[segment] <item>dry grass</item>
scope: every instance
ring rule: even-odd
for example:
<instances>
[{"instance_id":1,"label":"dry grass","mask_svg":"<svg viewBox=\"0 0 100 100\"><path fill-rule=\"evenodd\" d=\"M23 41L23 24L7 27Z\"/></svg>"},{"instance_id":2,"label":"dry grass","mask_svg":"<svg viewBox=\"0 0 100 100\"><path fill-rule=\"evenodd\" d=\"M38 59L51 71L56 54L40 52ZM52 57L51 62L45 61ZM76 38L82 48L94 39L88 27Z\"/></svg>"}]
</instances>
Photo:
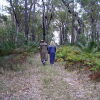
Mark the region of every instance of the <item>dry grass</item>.
<instances>
[{"instance_id":1,"label":"dry grass","mask_svg":"<svg viewBox=\"0 0 100 100\"><path fill-rule=\"evenodd\" d=\"M65 63L56 63L55 65L51 66L48 62L46 66L44 66L42 65L39 58L39 57L38 53L37 55L29 57L27 59L20 67L24 68L24 70L12 71L10 71L0 75L0 100L39 100L99 100L100 98L99 93L100 95L100 83L95 83L89 80L89 78L87 77L89 73L84 70L83 70L79 72L76 70L74 70L70 72L64 69L63 64Z\"/></svg>"}]
</instances>

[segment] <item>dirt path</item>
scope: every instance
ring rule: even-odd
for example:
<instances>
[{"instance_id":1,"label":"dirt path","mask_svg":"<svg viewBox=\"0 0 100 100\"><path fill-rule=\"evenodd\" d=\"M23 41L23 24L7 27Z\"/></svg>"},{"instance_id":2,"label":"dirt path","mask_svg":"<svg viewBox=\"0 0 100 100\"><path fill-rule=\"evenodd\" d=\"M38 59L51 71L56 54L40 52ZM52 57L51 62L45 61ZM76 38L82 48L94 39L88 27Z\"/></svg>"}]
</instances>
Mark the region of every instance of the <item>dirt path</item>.
<instances>
[{"instance_id":1,"label":"dirt path","mask_svg":"<svg viewBox=\"0 0 100 100\"><path fill-rule=\"evenodd\" d=\"M7 72L3 75L0 75L0 100L100 100L100 82L97 83L90 81L88 77L87 76L89 72L84 71L84 70L80 72L76 71L72 71L70 72L64 69L61 64L56 63L53 67L49 63L45 66L42 65L39 59L39 55L34 56L36 57L28 57L27 61L22 65L25 69L22 70L17 72Z\"/></svg>"}]
</instances>

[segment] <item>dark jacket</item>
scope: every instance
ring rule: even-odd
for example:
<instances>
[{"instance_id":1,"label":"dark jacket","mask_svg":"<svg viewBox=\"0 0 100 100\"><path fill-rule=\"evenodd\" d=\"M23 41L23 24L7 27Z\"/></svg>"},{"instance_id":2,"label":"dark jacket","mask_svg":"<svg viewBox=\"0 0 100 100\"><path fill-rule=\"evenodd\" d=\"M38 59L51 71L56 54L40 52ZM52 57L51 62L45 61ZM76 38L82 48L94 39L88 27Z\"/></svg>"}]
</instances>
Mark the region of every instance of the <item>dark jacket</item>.
<instances>
[{"instance_id":1,"label":"dark jacket","mask_svg":"<svg viewBox=\"0 0 100 100\"><path fill-rule=\"evenodd\" d=\"M48 46L48 52L49 54L54 53L56 53L56 46Z\"/></svg>"}]
</instances>

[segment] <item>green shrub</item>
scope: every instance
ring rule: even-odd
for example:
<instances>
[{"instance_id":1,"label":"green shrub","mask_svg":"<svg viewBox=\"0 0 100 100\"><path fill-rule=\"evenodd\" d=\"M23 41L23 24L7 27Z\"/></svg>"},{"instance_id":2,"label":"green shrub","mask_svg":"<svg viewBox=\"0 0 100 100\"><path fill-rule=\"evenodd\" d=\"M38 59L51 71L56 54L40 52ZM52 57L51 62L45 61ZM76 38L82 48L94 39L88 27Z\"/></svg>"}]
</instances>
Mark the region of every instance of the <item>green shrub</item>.
<instances>
[{"instance_id":1,"label":"green shrub","mask_svg":"<svg viewBox=\"0 0 100 100\"><path fill-rule=\"evenodd\" d=\"M90 53L91 52L92 53L96 53L94 52L100 51L100 42L96 41L97 42L90 41L88 42L84 43L86 44L79 42L78 41L77 45L82 51Z\"/></svg>"},{"instance_id":2,"label":"green shrub","mask_svg":"<svg viewBox=\"0 0 100 100\"><path fill-rule=\"evenodd\" d=\"M84 51L80 50L80 48L73 46L62 46L64 47L60 47L57 51L57 56L56 54L57 60L58 61L60 61L60 60L58 59L63 59L63 60L61 60L62 62L64 60L64 61L78 62L82 63L86 66L91 66L93 71L94 69L95 71L100 70L100 52L94 52L96 53L92 52L87 52L83 50Z\"/></svg>"},{"instance_id":3,"label":"green shrub","mask_svg":"<svg viewBox=\"0 0 100 100\"><path fill-rule=\"evenodd\" d=\"M21 48L21 50L24 49L24 51L31 52L32 50L32 52L36 51L38 43L36 42L29 41L28 44L25 44L25 40L24 33L19 32L17 38L18 39L17 42L15 41L16 39L15 40L16 34L15 27L13 26L14 27L10 26L6 25L8 26L2 27L0 27L0 56L4 56L7 55L12 54L15 49L16 49L20 50Z\"/></svg>"}]
</instances>

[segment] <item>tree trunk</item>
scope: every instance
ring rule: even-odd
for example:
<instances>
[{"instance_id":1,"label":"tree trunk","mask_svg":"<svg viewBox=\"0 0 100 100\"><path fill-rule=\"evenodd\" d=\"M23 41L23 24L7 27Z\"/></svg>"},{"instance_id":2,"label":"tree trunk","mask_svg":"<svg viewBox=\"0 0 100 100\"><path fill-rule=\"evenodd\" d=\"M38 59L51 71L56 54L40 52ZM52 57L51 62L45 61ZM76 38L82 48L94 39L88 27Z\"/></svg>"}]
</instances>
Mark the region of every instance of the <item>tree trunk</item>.
<instances>
[{"instance_id":1,"label":"tree trunk","mask_svg":"<svg viewBox=\"0 0 100 100\"><path fill-rule=\"evenodd\" d=\"M33 21L32 34L32 41L35 41L35 27L34 26L35 16L36 4L37 0L34 0L33 9Z\"/></svg>"},{"instance_id":2,"label":"tree trunk","mask_svg":"<svg viewBox=\"0 0 100 100\"><path fill-rule=\"evenodd\" d=\"M28 18L28 10L27 12L28 8L27 5L28 7L27 0L25 0L25 39L27 44L28 40L28 35L29 31Z\"/></svg>"},{"instance_id":3,"label":"tree trunk","mask_svg":"<svg viewBox=\"0 0 100 100\"><path fill-rule=\"evenodd\" d=\"M95 23L91 23L91 34L92 32L91 37L93 42L97 41L96 40L96 27Z\"/></svg>"},{"instance_id":4,"label":"tree trunk","mask_svg":"<svg viewBox=\"0 0 100 100\"><path fill-rule=\"evenodd\" d=\"M62 0L63 4L67 7L69 13L73 15L71 16L74 16L74 19L77 20L78 24L80 28L80 33L84 33L84 25L83 20L79 17L77 12L75 12L73 8L71 8L69 4L71 3L66 0ZM77 29L78 29L78 28L77 27ZM77 34L78 34L78 33L77 32Z\"/></svg>"},{"instance_id":5,"label":"tree trunk","mask_svg":"<svg viewBox=\"0 0 100 100\"><path fill-rule=\"evenodd\" d=\"M45 21L45 7L44 0L42 0L43 6L43 14L42 18L43 28L43 40L45 40L46 33L45 26L46 28Z\"/></svg>"},{"instance_id":6,"label":"tree trunk","mask_svg":"<svg viewBox=\"0 0 100 100\"><path fill-rule=\"evenodd\" d=\"M64 22L63 24L62 22L62 43L64 44L65 32Z\"/></svg>"},{"instance_id":7,"label":"tree trunk","mask_svg":"<svg viewBox=\"0 0 100 100\"><path fill-rule=\"evenodd\" d=\"M92 14L90 18L91 18L91 38L94 43L96 40L96 23L95 18L93 18Z\"/></svg>"},{"instance_id":8,"label":"tree trunk","mask_svg":"<svg viewBox=\"0 0 100 100\"><path fill-rule=\"evenodd\" d=\"M73 15L72 18L72 27L71 31L72 29L71 34L71 44L73 45L75 42L75 35L74 30L74 26L75 20Z\"/></svg>"},{"instance_id":9,"label":"tree trunk","mask_svg":"<svg viewBox=\"0 0 100 100\"><path fill-rule=\"evenodd\" d=\"M66 45L68 42L68 30L67 23L65 23L64 34L64 41Z\"/></svg>"},{"instance_id":10,"label":"tree trunk","mask_svg":"<svg viewBox=\"0 0 100 100\"><path fill-rule=\"evenodd\" d=\"M19 26L16 22L16 34L15 43L17 43L18 39L19 27Z\"/></svg>"},{"instance_id":11,"label":"tree trunk","mask_svg":"<svg viewBox=\"0 0 100 100\"><path fill-rule=\"evenodd\" d=\"M96 39L99 43L100 42L100 38L99 33L98 31L96 34Z\"/></svg>"},{"instance_id":12,"label":"tree trunk","mask_svg":"<svg viewBox=\"0 0 100 100\"><path fill-rule=\"evenodd\" d=\"M95 10L96 4L96 2L95 1L91 1L90 3L91 7L92 5L94 6L92 7L91 8L90 18L91 24L91 38L94 43L96 40L97 29L96 28L97 21L96 14L94 13L96 9Z\"/></svg>"},{"instance_id":13,"label":"tree trunk","mask_svg":"<svg viewBox=\"0 0 100 100\"><path fill-rule=\"evenodd\" d=\"M53 17L54 7L51 1L53 0L49 0L45 3L47 3L45 6L44 0L42 0L43 6L43 39L48 41L48 36L49 30L48 32L50 24L50 23ZM47 39L44 38L47 36Z\"/></svg>"},{"instance_id":14,"label":"tree trunk","mask_svg":"<svg viewBox=\"0 0 100 100\"><path fill-rule=\"evenodd\" d=\"M19 22L17 12L18 0L16 0L15 5L15 9L12 1L13 0L10 0L10 4L12 8L13 13L15 21L16 31L15 43L17 43L18 39L19 27Z\"/></svg>"},{"instance_id":15,"label":"tree trunk","mask_svg":"<svg viewBox=\"0 0 100 100\"><path fill-rule=\"evenodd\" d=\"M64 44L63 43L62 34L62 27L60 27L60 45Z\"/></svg>"}]
</instances>

